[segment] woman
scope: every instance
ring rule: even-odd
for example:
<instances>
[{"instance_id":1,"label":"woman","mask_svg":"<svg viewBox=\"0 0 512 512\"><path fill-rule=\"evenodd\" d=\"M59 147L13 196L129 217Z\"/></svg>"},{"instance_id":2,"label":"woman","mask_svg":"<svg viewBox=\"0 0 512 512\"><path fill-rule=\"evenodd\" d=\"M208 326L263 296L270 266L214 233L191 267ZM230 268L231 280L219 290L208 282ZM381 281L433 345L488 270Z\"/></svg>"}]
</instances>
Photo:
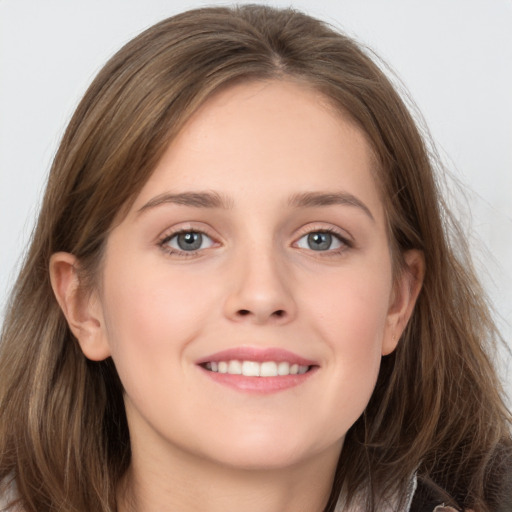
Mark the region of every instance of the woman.
<instances>
[{"instance_id":1,"label":"woman","mask_svg":"<svg viewBox=\"0 0 512 512\"><path fill-rule=\"evenodd\" d=\"M405 105L378 67L353 41L301 13L256 6L194 10L163 21L137 37L112 58L91 85L69 125L55 159L33 242L13 294L2 337L1 358L0 480L22 510L129 510L439 510L442 506L476 511L505 510L510 449L510 417L486 351L497 335L462 241L454 248L447 234L453 226L438 194L429 152Z\"/></svg>"}]
</instances>

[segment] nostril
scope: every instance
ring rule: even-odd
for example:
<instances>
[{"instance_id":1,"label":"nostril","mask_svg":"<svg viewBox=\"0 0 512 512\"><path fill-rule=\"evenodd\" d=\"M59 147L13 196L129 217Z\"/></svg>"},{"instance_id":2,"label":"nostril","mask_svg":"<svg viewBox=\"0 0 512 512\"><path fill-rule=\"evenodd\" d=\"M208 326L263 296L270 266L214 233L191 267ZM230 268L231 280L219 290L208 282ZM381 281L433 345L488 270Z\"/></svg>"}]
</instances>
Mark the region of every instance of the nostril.
<instances>
[{"instance_id":1,"label":"nostril","mask_svg":"<svg viewBox=\"0 0 512 512\"><path fill-rule=\"evenodd\" d=\"M275 311L270 315L274 317L280 318L286 315L286 314L285 310L280 309ZM240 309L237 314L240 316L246 316L251 315L251 311L246 309Z\"/></svg>"}]
</instances>

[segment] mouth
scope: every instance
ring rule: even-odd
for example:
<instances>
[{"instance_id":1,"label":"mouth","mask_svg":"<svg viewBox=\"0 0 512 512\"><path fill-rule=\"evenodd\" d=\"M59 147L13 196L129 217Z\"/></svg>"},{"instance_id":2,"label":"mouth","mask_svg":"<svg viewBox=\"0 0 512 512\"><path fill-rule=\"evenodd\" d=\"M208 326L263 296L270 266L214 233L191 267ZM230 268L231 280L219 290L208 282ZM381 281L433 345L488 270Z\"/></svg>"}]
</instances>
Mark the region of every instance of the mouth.
<instances>
[{"instance_id":1,"label":"mouth","mask_svg":"<svg viewBox=\"0 0 512 512\"><path fill-rule=\"evenodd\" d=\"M219 352L197 362L198 366L212 379L217 382L232 387L241 391L264 393L279 391L300 385L307 380L320 367L315 362L301 357L286 350L242 347Z\"/></svg>"},{"instance_id":2,"label":"mouth","mask_svg":"<svg viewBox=\"0 0 512 512\"><path fill-rule=\"evenodd\" d=\"M209 371L222 374L237 375L242 375L248 377L273 377L295 375L301 375L306 373L313 367L309 365L301 365L286 361L269 361L261 362L248 360L240 361L236 360L218 361L220 362L213 361L202 364L202 367Z\"/></svg>"}]
</instances>

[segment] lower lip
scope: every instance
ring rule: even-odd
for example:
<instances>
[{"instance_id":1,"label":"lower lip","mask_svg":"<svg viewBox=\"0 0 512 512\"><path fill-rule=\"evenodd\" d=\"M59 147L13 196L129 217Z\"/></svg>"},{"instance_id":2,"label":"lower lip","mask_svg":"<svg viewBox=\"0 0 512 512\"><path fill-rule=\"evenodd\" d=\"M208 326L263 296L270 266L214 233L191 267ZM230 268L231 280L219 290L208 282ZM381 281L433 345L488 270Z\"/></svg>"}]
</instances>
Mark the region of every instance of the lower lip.
<instances>
[{"instance_id":1,"label":"lower lip","mask_svg":"<svg viewBox=\"0 0 512 512\"><path fill-rule=\"evenodd\" d=\"M228 386L242 392L257 393L261 394L274 393L296 387L304 383L316 372L317 368L315 366L303 374L269 377L249 377L242 375L236 375L225 373L213 372L203 368L199 367L210 379L220 384Z\"/></svg>"}]
</instances>

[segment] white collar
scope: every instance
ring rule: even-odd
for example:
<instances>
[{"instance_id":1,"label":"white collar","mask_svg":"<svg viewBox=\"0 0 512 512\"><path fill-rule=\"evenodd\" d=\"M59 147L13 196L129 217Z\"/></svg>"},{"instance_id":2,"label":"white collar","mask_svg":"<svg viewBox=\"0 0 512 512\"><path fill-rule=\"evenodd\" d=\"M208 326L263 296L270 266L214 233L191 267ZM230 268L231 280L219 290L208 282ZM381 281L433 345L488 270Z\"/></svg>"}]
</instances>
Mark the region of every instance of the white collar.
<instances>
[{"instance_id":1,"label":"white collar","mask_svg":"<svg viewBox=\"0 0 512 512\"><path fill-rule=\"evenodd\" d=\"M406 498L404 506L398 510L396 506L398 499L394 499L381 505L378 512L410 512L413 498L417 488L417 475L415 473L410 480L405 491ZM364 512L364 508L362 504L362 499L356 498L350 508L346 508L344 497L340 497L336 506L335 512Z\"/></svg>"}]
</instances>

